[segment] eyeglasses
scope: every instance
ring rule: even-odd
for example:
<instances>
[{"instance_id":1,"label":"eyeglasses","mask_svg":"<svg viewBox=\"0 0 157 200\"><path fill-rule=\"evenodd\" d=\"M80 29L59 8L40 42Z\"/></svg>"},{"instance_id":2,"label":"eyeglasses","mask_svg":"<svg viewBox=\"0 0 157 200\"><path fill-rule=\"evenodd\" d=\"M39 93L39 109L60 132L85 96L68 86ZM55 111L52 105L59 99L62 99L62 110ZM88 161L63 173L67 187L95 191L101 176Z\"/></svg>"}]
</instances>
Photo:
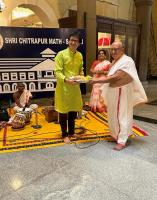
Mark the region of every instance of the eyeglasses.
<instances>
[{"instance_id":1,"label":"eyeglasses","mask_svg":"<svg viewBox=\"0 0 157 200\"><path fill-rule=\"evenodd\" d=\"M70 42L80 43L79 42L79 40L71 39L70 38Z\"/></svg>"},{"instance_id":2,"label":"eyeglasses","mask_svg":"<svg viewBox=\"0 0 157 200\"><path fill-rule=\"evenodd\" d=\"M111 48L110 51L115 51L116 52L120 50L121 49L123 48L121 47L119 48Z\"/></svg>"}]
</instances>

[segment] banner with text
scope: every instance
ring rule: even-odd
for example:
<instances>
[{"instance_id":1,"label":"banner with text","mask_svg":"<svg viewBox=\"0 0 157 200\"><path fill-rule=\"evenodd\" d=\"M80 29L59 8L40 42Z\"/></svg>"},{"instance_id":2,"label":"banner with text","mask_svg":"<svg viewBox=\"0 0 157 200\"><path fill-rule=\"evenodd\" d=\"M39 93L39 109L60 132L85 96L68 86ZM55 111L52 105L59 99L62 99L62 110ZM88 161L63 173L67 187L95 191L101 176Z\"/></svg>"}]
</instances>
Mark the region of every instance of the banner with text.
<instances>
[{"instance_id":1,"label":"banner with text","mask_svg":"<svg viewBox=\"0 0 157 200\"><path fill-rule=\"evenodd\" d=\"M76 31L80 33L82 40L80 47L78 49L83 55L85 61L85 29L57 28L32 28L10 27L0 27L0 96L13 93L16 89L17 82L22 82L25 84L25 88L29 90L34 93L39 93L43 92L47 94L47 93L51 92L51 95L55 89L56 83L56 79L54 75L54 59L57 53L61 50L65 49L68 45L68 38L71 33Z\"/></svg>"}]
</instances>

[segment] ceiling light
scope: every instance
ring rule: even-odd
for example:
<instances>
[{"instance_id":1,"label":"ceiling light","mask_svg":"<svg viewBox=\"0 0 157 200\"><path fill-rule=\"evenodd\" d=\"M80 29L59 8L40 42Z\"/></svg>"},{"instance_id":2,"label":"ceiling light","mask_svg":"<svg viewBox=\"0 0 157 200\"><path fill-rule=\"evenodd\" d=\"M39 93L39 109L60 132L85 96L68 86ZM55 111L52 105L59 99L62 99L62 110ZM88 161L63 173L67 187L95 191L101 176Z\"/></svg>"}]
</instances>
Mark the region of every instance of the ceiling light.
<instances>
[{"instance_id":1,"label":"ceiling light","mask_svg":"<svg viewBox=\"0 0 157 200\"><path fill-rule=\"evenodd\" d=\"M0 0L0 12L2 12L5 8L5 2L4 4L3 0Z\"/></svg>"}]
</instances>

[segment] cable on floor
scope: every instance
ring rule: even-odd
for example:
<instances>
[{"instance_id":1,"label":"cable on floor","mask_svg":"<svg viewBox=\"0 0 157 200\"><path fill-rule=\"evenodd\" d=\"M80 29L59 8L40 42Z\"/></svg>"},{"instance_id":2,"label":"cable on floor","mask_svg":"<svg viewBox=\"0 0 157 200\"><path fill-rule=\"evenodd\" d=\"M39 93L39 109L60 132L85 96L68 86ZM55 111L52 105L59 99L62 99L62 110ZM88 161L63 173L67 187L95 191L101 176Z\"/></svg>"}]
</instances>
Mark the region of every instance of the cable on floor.
<instances>
[{"instance_id":1,"label":"cable on floor","mask_svg":"<svg viewBox=\"0 0 157 200\"><path fill-rule=\"evenodd\" d=\"M77 142L73 141L72 143L74 143L75 147L78 149L84 149L88 148L92 146L94 146L100 142L100 137L96 131L91 130L84 128L86 127L80 126L82 127L75 128L75 130L80 129L82 130L76 134L80 135L78 134L82 135L81 134L85 133L85 131L89 131L94 134L98 137L98 140L96 141L92 144L85 146L82 147L82 145L78 145ZM80 137L79 139L81 139Z\"/></svg>"}]
</instances>

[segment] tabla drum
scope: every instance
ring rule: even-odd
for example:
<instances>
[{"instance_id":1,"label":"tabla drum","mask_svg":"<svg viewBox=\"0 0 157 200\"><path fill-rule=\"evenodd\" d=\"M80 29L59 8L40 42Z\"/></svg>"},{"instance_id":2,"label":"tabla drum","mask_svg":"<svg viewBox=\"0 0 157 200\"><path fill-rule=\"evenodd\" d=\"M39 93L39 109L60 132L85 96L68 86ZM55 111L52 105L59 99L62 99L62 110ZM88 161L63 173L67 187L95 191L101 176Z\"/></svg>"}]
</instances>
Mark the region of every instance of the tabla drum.
<instances>
[{"instance_id":1,"label":"tabla drum","mask_svg":"<svg viewBox=\"0 0 157 200\"><path fill-rule=\"evenodd\" d=\"M23 112L23 109L21 112L21 110L17 112L22 114L25 115L25 123L28 123L26 124L30 123L30 122L32 115L32 111L34 111L30 108L26 108Z\"/></svg>"},{"instance_id":2,"label":"tabla drum","mask_svg":"<svg viewBox=\"0 0 157 200\"><path fill-rule=\"evenodd\" d=\"M25 115L20 113L16 113L13 117L12 122L12 128L15 129L19 129L24 128L26 119Z\"/></svg>"},{"instance_id":3,"label":"tabla drum","mask_svg":"<svg viewBox=\"0 0 157 200\"><path fill-rule=\"evenodd\" d=\"M24 108L20 108L15 112L18 113L25 115L25 123L28 123L26 124L30 123L30 122L32 115L32 111L34 111L30 108L25 108L25 110L22 109Z\"/></svg>"}]
</instances>

